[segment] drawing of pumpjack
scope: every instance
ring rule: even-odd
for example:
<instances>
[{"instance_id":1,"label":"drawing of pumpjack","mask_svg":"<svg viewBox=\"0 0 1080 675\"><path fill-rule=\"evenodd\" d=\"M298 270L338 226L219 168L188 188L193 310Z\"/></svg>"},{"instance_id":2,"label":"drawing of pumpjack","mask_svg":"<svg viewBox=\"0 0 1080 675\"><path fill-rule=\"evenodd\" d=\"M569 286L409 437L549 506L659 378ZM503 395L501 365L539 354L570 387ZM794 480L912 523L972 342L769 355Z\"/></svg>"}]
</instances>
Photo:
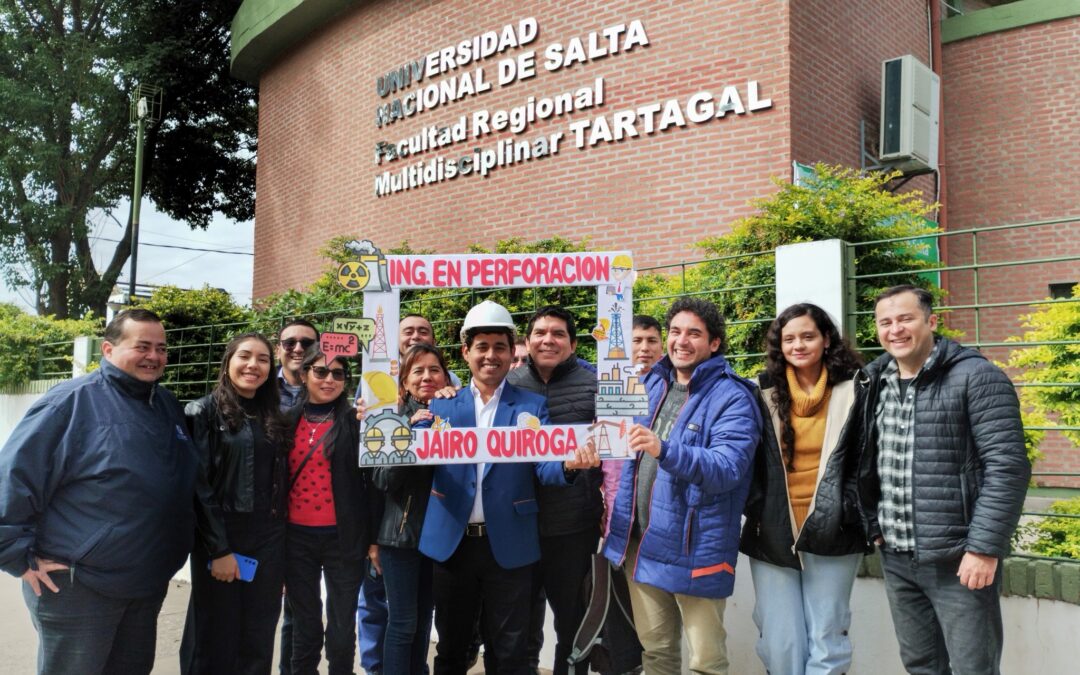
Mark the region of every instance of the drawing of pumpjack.
<instances>
[{"instance_id":1,"label":"drawing of pumpjack","mask_svg":"<svg viewBox=\"0 0 1080 675\"><path fill-rule=\"evenodd\" d=\"M594 441L597 453L602 458L627 457L625 442L618 445L621 451L617 455L610 440L608 429L614 428L619 438L623 438L626 433L626 421L615 422L610 420L599 419L588 428L590 433L597 432L595 436L590 436Z\"/></svg>"}]
</instances>

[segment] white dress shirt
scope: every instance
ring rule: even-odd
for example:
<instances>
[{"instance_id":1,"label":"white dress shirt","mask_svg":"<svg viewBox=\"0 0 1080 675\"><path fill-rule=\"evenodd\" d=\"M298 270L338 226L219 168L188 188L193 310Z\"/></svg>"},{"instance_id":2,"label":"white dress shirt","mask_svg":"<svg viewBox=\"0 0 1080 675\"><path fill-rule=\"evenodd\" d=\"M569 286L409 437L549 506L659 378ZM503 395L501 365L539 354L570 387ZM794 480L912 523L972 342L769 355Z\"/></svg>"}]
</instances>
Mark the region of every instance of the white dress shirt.
<instances>
[{"instance_id":1,"label":"white dress shirt","mask_svg":"<svg viewBox=\"0 0 1080 675\"><path fill-rule=\"evenodd\" d=\"M492 427L496 410L506 383L505 378L497 388L490 399L485 404L478 388L474 382L470 382L470 387L474 400L474 409L477 427L484 428ZM477 463L476 468L476 491L473 504L468 523L485 523L482 496L482 484L486 463Z\"/></svg>"}]
</instances>

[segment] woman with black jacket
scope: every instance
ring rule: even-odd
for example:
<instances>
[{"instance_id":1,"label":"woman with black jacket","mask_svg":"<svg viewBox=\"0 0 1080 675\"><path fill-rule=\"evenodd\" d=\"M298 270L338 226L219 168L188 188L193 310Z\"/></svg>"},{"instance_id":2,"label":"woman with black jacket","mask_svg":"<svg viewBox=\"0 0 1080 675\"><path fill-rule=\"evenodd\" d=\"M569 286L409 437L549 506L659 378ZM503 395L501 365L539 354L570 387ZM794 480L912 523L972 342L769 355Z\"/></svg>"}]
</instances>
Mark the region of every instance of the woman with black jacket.
<instances>
[{"instance_id":1,"label":"woman with black jacket","mask_svg":"<svg viewBox=\"0 0 1080 675\"><path fill-rule=\"evenodd\" d=\"M262 334L246 333L233 338L226 347L217 384L211 394L188 404L185 411L190 432L200 455L200 470L196 485L196 546L191 555L192 588L181 648L181 668L185 674L249 673L266 675L271 671L275 629L280 611L285 549L285 457L288 435L285 421L279 414L279 397L275 378L268 377L272 368L272 346ZM254 567L239 562L245 558L256 560Z\"/></svg>"},{"instance_id":2,"label":"woman with black jacket","mask_svg":"<svg viewBox=\"0 0 1080 675\"><path fill-rule=\"evenodd\" d=\"M370 557L384 575L389 611L383 654L383 672L387 675L421 674L425 672L433 613L432 576L432 561L419 552L418 545L432 483L432 467L379 467L374 472L374 485L385 493L385 506L375 545L371 546ZM441 353L436 347L419 342L408 350L402 362L398 413L409 418L410 424L432 419L427 407L435 393L449 384L449 371Z\"/></svg>"},{"instance_id":3,"label":"woman with black jacket","mask_svg":"<svg viewBox=\"0 0 1080 675\"><path fill-rule=\"evenodd\" d=\"M293 615L292 671L293 675L316 675L324 639L330 675L352 674L356 647L355 607L366 566L371 508L368 499L367 472L359 469L359 426L347 395L348 363L344 357L326 356L316 344L305 353L301 370L302 389L300 405L292 411L293 448L289 455L288 514L285 593ZM320 579L325 579L327 620L324 634Z\"/></svg>"},{"instance_id":4,"label":"woman with black jacket","mask_svg":"<svg viewBox=\"0 0 1080 675\"><path fill-rule=\"evenodd\" d=\"M740 549L749 556L756 597L754 619L761 633L756 652L772 675L801 675L805 673L845 673L850 669L852 649L848 634L850 623L850 596L859 563L867 548L859 521L855 488L859 426L852 379L861 363L823 309L811 304L796 304L783 311L770 326L766 339L766 369L760 378L759 400L766 420L762 445L757 452Z\"/></svg>"}]
</instances>

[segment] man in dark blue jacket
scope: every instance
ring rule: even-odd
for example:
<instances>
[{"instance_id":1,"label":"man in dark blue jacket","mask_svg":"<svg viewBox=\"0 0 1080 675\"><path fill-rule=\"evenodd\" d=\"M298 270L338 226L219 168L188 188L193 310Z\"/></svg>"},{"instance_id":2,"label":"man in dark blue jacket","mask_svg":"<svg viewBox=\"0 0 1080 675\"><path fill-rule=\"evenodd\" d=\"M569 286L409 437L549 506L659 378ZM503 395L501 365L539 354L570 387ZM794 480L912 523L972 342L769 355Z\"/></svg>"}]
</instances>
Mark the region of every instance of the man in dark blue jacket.
<instances>
[{"instance_id":1,"label":"man in dark blue jacket","mask_svg":"<svg viewBox=\"0 0 1080 675\"><path fill-rule=\"evenodd\" d=\"M677 300L667 312L667 355L653 366L645 378L650 414L631 427L628 446L639 455L634 462L626 462L614 506L604 554L616 565L626 565L636 630L644 650L642 661L645 672L676 675L682 672L680 643L684 628L691 656L689 670L696 673L728 673L723 618L725 600L733 591L742 510L749 490L753 456L761 434L761 416L752 391L753 385L735 374L723 357L724 322L714 304L695 298Z\"/></svg>"},{"instance_id":2,"label":"man in dark blue jacket","mask_svg":"<svg viewBox=\"0 0 1080 675\"><path fill-rule=\"evenodd\" d=\"M0 452L0 569L24 579L23 594L40 640L39 673L150 673L154 663L157 617L171 577L184 563L192 547L194 532L193 488L198 459L185 429L183 413L172 393L157 385L166 364L166 337L159 318L148 310L124 310L106 327L100 370L57 386L32 406Z\"/></svg>"}]
</instances>

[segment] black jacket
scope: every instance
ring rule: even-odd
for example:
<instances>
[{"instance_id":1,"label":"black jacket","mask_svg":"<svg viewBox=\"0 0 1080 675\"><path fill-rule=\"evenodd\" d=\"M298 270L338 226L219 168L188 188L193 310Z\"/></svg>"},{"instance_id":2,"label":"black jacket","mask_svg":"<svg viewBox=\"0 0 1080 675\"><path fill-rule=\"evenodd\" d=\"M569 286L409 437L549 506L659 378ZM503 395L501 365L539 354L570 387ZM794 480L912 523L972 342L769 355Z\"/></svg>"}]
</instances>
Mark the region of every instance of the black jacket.
<instances>
[{"instance_id":1,"label":"black jacket","mask_svg":"<svg viewBox=\"0 0 1080 675\"><path fill-rule=\"evenodd\" d=\"M1031 471L1025 448L1019 402L1010 378L978 352L939 336L937 358L915 386L915 448L912 466L915 557L927 562L955 559L967 551L1002 557L1008 553L1011 538L1018 521ZM875 414L880 392L880 377L892 357L886 354L866 366L865 376L856 378L864 429L858 476L858 489L865 528L871 540L881 533L876 514L880 495L880 481L877 470L877 446Z\"/></svg>"},{"instance_id":2,"label":"black jacket","mask_svg":"<svg viewBox=\"0 0 1080 675\"><path fill-rule=\"evenodd\" d=\"M802 569L796 550L826 556L836 556L867 552L868 546L859 520L855 484L859 444L859 417L855 403L854 384L851 380L835 384L829 400L826 427L817 484L809 512L797 539L793 526L786 472L779 445L780 421L772 403L773 384L764 373L759 379L758 401L764 419L772 421L763 425L762 444L755 456L753 477L745 511L745 518L739 550L755 559L779 566Z\"/></svg>"},{"instance_id":3,"label":"black jacket","mask_svg":"<svg viewBox=\"0 0 1080 675\"><path fill-rule=\"evenodd\" d=\"M251 427L256 421L250 420L235 432L231 431L219 413L213 395L208 395L187 404L185 411L188 427L200 459L200 469L196 482L195 512L198 541L204 546L209 557L216 558L232 552L228 542L223 513L250 513L254 511L255 490L254 479L254 434ZM283 448L277 448L273 460L270 514L273 518L285 519L287 504L287 456Z\"/></svg>"},{"instance_id":4,"label":"black jacket","mask_svg":"<svg viewBox=\"0 0 1080 675\"><path fill-rule=\"evenodd\" d=\"M330 462L331 486L334 502L338 537L343 555L348 562L359 562L366 558L372 530L381 515L381 503L375 500L374 493L370 488L370 469L360 469L359 464L359 448L360 426L355 417L355 410L342 402L335 414ZM302 414L303 406L299 405L289 412L289 426L294 436Z\"/></svg>"},{"instance_id":5,"label":"black jacket","mask_svg":"<svg viewBox=\"0 0 1080 675\"><path fill-rule=\"evenodd\" d=\"M384 493L383 512L377 532L376 543L383 546L411 549L417 549L431 490L433 466L422 466L402 467L376 467L373 476L374 487ZM424 407L411 398L399 408L399 413L409 416Z\"/></svg>"},{"instance_id":6,"label":"black jacket","mask_svg":"<svg viewBox=\"0 0 1080 675\"><path fill-rule=\"evenodd\" d=\"M597 391L597 375L582 367L574 355L568 360L556 366L549 381L545 384L530 359L527 366L511 370L506 380L513 385L546 396L550 421L555 424L591 424L595 417L595 398ZM577 472L573 483L567 487L539 485L537 493L539 508L539 531L541 536L565 535L600 527L604 506L602 491L603 474L599 467Z\"/></svg>"}]
</instances>

